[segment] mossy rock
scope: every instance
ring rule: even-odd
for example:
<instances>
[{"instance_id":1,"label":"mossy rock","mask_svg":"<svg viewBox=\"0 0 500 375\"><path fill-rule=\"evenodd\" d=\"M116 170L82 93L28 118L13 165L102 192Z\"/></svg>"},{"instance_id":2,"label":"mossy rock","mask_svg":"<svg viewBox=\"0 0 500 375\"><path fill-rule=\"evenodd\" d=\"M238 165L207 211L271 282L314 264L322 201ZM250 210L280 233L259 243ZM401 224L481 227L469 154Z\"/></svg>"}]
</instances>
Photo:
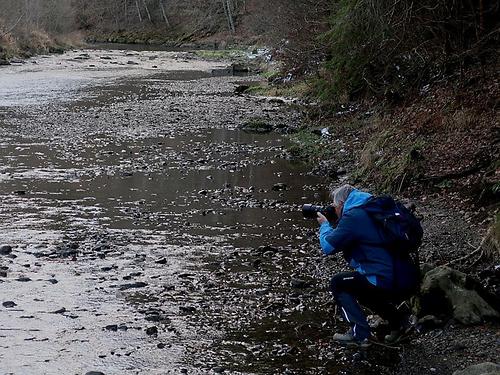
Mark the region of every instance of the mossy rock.
<instances>
[{"instance_id":1,"label":"mossy rock","mask_svg":"<svg viewBox=\"0 0 500 375\"><path fill-rule=\"evenodd\" d=\"M269 124L266 120L262 119L252 119L240 126L240 129L246 132L251 133L263 134L272 132L274 129L273 125Z\"/></svg>"},{"instance_id":2,"label":"mossy rock","mask_svg":"<svg viewBox=\"0 0 500 375\"><path fill-rule=\"evenodd\" d=\"M500 319L500 313L486 301L483 297L486 293L474 280L465 274L446 266L439 266L427 272L424 277L421 285L420 296L416 302L416 308L418 316L433 315L445 320L454 319L459 322L466 325L480 324L486 320L496 320Z\"/></svg>"},{"instance_id":3,"label":"mossy rock","mask_svg":"<svg viewBox=\"0 0 500 375\"><path fill-rule=\"evenodd\" d=\"M476 364L468 367L463 370L458 370L454 372L453 371L453 375L500 375L500 365L490 362L486 362L484 363Z\"/></svg>"}]
</instances>

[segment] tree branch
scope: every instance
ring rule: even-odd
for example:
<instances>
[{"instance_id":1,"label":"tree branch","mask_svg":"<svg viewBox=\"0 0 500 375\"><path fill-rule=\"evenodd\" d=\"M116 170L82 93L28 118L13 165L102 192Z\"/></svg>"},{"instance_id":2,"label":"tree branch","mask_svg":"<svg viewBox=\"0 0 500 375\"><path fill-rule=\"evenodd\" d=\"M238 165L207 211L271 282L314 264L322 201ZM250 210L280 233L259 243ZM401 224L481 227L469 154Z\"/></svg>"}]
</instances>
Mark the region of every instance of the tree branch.
<instances>
[{"instance_id":1,"label":"tree branch","mask_svg":"<svg viewBox=\"0 0 500 375\"><path fill-rule=\"evenodd\" d=\"M10 33L19 23L24 16L25 14L23 13L18 19L13 26L6 31L1 34L0 33L0 37L1 35L2 37Z\"/></svg>"}]
</instances>

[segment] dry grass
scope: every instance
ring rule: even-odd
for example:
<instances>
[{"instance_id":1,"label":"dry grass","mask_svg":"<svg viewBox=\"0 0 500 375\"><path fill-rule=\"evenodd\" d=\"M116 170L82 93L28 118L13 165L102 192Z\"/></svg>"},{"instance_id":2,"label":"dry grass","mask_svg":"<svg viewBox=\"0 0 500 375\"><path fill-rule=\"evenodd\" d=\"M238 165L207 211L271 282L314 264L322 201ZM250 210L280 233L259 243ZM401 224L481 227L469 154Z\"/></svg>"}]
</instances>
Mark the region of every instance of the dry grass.
<instances>
[{"instance_id":1,"label":"dry grass","mask_svg":"<svg viewBox=\"0 0 500 375\"><path fill-rule=\"evenodd\" d=\"M4 26L4 24L0 19L0 57L5 57L3 58L9 57L18 52L17 42L15 38L9 33L7 31Z\"/></svg>"},{"instance_id":2,"label":"dry grass","mask_svg":"<svg viewBox=\"0 0 500 375\"><path fill-rule=\"evenodd\" d=\"M459 109L448 116L444 118L443 125L446 131L462 131L473 128L477 126L478 118L478 114L470 109Z\"/></svg>"},{"instance_id":3,"label":"dry grass","mask_svg":"<svg viewBox=\"0 0 500 375\"><path fill-rule=\"evenodd\" d=\"M52 35L40 29L30 29L22 28L16 29L15 35L12 31L11 33L2 32L2 24L0 21L0 58L11 58L14 56L30 56L36 54L56 52L61 52L65 49L72 47L84 46L83 35L79 32L74 32L62 35Z\"/></svg>"}]
</instances>

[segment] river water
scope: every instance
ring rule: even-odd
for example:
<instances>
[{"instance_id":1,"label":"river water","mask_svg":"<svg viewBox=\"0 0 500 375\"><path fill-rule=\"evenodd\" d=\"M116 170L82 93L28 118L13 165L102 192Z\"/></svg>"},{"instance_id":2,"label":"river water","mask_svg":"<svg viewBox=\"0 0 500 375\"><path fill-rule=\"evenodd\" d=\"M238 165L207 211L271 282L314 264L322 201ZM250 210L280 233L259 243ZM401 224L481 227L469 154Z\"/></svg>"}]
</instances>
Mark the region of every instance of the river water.
<instances>
[{"instance_id":1,"label":"river water","mask_svg":"<svg viewBox=\"0 0 500 375\"><path fill-rule=\"evenodd\" d=\"M301 246L306 232L315 226L304 222L298 209L301 203L321 200L324 196L322 181L309 175L305 166L286 159L286 139L278 133L252 134L239 130L239 126L258 117L283 130L295 126L299 115L278 102L232 94L241 80L259 80L255 77L230 77L226 64L203 61L190 52L103 50L72 51L60 56L42 56L0 70L0 243L12 246L12 254L0 256L3 273L0 282L0 369L2 373L26 374L83 374L92 370L110 374L208 373L221 361L235 373L269 372L231 362L227 347L228 339L229 327L219 323L225 314L246 316L244 303L237 302L239 314L229 307L232 302L217 300L216 296L227 295L221 288L212 293L207 286L213 272L227 280L245 275L246 280L233 283L234 296L246 288L254 272L247 257L240 258L235 267L228 267L221 257L250 254L261 246L262 251L292 252ZM288 278L281 266L271 271Z\"/></svg>"}]
</instances>

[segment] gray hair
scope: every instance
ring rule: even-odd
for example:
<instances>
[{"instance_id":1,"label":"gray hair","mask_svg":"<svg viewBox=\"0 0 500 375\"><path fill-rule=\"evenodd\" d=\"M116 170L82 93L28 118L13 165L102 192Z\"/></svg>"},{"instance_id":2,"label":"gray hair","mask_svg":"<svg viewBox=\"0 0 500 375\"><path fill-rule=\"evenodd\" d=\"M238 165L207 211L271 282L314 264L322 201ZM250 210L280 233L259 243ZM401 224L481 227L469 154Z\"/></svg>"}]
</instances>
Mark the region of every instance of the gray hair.
<instances>
[{"instance_id":1,"label":"gray hair","mask_svg":"<svg viewBox=\"0 0 500 375\"><path fill-rule=\"evenodd\" d=\"M333 206L337 207L346 201L349 195L355 188L350 185L346 184L336 188L332 188L330 191L330 197L333 201Z\"/></svg>"}]
</instances>

